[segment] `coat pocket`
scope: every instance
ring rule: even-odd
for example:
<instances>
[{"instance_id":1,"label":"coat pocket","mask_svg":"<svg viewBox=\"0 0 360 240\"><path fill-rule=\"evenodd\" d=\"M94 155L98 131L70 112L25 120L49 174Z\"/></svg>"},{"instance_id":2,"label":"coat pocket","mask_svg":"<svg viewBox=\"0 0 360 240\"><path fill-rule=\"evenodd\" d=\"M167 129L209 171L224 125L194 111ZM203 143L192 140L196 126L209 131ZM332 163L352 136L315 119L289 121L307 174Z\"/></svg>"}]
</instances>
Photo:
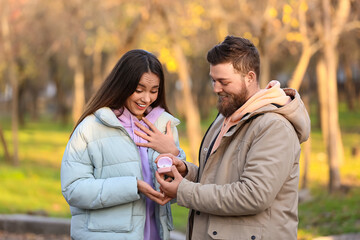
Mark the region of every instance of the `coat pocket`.
<instances>
[{"instance_id":1,"label":"coat pocket","mask_svg":"<svg viewBox=\"0 0 360 240\"><path fill-rule=\"evenodd\" d=\"M254 226L225 224L210 224L208 231L208 235L213 239L234 240L247 240L254 239L258 240L262 239L263 232L263 228L261 227Z\"/></svg>"},{"instance_id":2,"label":"coat pocket","mask_svg":"<svg viewBox=\"0 0 360 240\"><path fill-rule=\"evenodd\" d=\"M133 228L132 213L133 203L129 203L103 209L91 210L88 214L88 229L91 231L96 231L105 232L109 231L114 232L130 232Z\"/></svg>"}]
</instances>

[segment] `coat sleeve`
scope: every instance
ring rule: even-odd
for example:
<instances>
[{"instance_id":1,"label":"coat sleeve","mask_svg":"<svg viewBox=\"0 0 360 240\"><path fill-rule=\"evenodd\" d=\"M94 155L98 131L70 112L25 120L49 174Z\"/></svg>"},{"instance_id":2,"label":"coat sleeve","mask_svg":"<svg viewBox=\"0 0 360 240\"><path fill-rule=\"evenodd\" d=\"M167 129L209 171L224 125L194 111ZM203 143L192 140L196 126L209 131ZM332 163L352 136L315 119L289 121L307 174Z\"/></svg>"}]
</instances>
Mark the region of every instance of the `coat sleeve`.
<instances>
[{"instance_id":1,"label":"coat sleeve","mask_svg":"<svg viewBox=\"0 0 360 240\"><path fill-rule=\"evenodd\" d=\"M264 124L255 135L254 140L251 142L243 172L239 173L240 177L239 181L223 185L194 183L184 179L180 184L177 193L177 200L179 205L189 208L215 215L230 216L234 216L256 214L268 208L273 202L284 183L288 178L297 176L291 176L290 172L296 158L295 154L299 154L300 150L299 142L292 128L282 120L277 119Z\"/></svg>"},{"instance_id":2,"label":"coat sleeve","mask_svg":"<svg viewBox=\"0 0 360 240\"><path fill-rule=\"evenodd\" d=\"M195 164L188 162L184 161L185 164L187 168L188 172L184 178L188 180L189 181L193 182L197 181L198 172L198 168Z\"/></svg>"},{"instance_id":3,"label":"coat sleeve","mask_svg":"<svg viewBox=\"0 0 360 240\"><path fill-rule=\"evenodd\" d=\"M61 171L61 178L62 192L64 197L70 206L72 206L84 209L96 209L108 207L131 202L139 199L141 197L138 193L136 177L131 176L121 177L113 177L105 179L95 179L94 174L94 167L88 153L87 144L86 140L79 131L75 131L67 146L62 160Z\"/></svg>"}]
</instances>

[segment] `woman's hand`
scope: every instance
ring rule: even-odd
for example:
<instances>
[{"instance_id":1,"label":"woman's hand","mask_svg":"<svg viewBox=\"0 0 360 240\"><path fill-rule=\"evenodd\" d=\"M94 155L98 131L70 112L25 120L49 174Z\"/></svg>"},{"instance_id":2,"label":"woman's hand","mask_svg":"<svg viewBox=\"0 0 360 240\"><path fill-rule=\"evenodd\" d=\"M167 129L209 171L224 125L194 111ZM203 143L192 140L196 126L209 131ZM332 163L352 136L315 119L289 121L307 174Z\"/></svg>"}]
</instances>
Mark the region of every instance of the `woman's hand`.
<instances>
[{"instance_id":1,"label":"woman's hand","mask_svg":"<svg viewBox=\"0 0 360 240\"><path fill-rule=\"evenodd\" d=\"M155 159L155 163L157 163L159 158L164 157L168 157L172 159L172 164L176 167L178 171L181 175L183 177L185 177L188 171L186 166L184 162L173 155L171 154L161 154ZM172 173L173 172L170 172L166 173L167 176L174 177Z\"/></svg>"},{"instance_id":2,"label":"woman's hand","mask_svg":"<svg viewBox=\"0 0 360 240\"><path fill-rule=\"evenodd\" d=\"M166 134L164 134L157 129L150 121L145 118L141 119L148 125L150 129L147 128L139 123L135 122L136 126L140 128L143 132L137 131L135 129L134 133L145 140L149 142L145 143L136 143L137 145L138 146L151 148L160 153L170 153L176 156L179 154L179 151L175 144L172 133L171 128L171 122L169 121L167 122L166 129Z\"/></svg>"},{"instance_id":3,"label":"woman's hand","mask_svg":"<svg viewBox=\"0 0 360 240\"><path fill-rule=\"evenodd\" d=\"M150 199L157 203L161 205L164 205L172 199L172 198L169 197L164 195L164 194L157 191L152 188L149 184L144 181L140 180L137 180L137 183L138 191L141 192Z\"/></svg>"}]
</instances>

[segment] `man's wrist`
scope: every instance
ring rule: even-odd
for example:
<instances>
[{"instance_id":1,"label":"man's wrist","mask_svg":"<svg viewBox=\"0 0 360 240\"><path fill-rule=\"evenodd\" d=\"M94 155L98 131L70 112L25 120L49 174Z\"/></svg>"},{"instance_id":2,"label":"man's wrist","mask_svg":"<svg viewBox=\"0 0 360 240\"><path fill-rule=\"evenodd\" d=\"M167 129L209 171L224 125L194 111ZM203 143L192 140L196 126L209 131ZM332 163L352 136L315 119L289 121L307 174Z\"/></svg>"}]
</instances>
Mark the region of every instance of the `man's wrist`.
<instances>
[{"instance_id":1,"label":"man's wrist","mask_svg":"<svg viewBox=\"0 0 360 240\"><path fill-rule=\"evenodd\" d=\"M185 177L187 175L188 171L187 165L186 165L184 161L183 164L184 167L182 168L185 168L178 172L183 176L181 177Z\"/></svg>"}]
</instances>

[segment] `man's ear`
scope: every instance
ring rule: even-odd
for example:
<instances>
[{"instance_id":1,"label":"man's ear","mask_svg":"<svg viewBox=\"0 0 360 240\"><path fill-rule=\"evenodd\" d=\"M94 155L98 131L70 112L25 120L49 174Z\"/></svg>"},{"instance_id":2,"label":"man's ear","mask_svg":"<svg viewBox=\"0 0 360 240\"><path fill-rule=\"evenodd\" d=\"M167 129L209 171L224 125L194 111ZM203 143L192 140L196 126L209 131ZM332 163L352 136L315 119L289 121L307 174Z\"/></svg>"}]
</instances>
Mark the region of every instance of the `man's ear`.
<instances>
[{"instance_id":1,"label":"man's ear","mask_svg":"<svg viewBox=\"0 0 360 240\"><path fill-rule=\"evenodd\" d=\"M253 71L249 71L245 77L245 83L247 87L251 89L257 87L258 87L257 77L255 72Z\"/></svg>"},{"instance_id":2,"label":"man's ear","mask_svg":"<svg viewBox=\"0 0 360 240\"><path fill-rule=\"evenodd\" d=\"M257 82L257 78L256 80L257 77L255 72L253 71L249 71L247 75L246 76L246 80L248 83L252 83Z\"/></svg>"}]
</instances>

